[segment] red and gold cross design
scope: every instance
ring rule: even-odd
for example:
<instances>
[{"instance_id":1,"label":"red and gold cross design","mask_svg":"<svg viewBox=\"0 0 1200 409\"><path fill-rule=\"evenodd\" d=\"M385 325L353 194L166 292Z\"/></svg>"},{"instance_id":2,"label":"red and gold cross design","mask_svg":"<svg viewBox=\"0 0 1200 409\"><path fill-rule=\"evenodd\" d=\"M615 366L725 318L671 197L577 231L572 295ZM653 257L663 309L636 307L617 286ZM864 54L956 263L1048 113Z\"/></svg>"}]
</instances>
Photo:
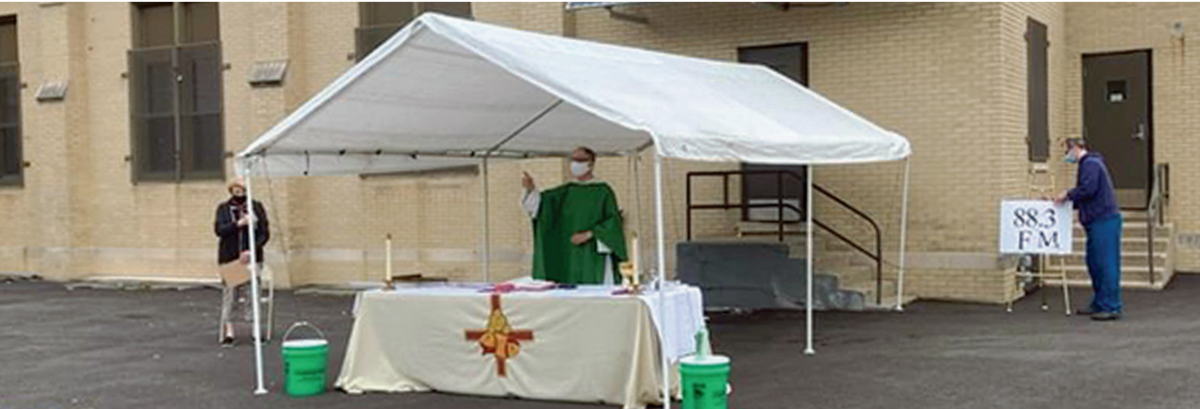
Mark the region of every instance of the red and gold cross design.
<instances>
[{"instance_id":1,"label":"red and gold cross design","mask_svg":"<svg viewBox=\"0 0 1200 409\"><path fill-rule=\"evenodd\" d=\"M506 377L506 360L516 357L520 350L520 341L533 341L533 334L532 330L516 330L511 327L501 308L500 294L491 294L491 310L486 328L481 330L466 330L466 339L470 341L477 341L482 348L482 355L493 354L497 365L497 376Z\"/></svg>"}]
</instances>

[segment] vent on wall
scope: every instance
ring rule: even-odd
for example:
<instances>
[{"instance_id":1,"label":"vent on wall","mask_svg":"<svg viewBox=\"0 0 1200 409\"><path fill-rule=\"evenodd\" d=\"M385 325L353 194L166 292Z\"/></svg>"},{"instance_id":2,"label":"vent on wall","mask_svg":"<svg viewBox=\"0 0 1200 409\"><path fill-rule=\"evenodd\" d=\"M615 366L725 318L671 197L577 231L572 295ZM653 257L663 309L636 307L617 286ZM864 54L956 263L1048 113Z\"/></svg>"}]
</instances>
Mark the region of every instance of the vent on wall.
<instances>
[{"instance_id":1,"label":"vent on wall","mask_svg":"<svg viewBox=\"0 0 1200 409\"><path fill-rule=\"evenodd\" d=\"M47 81L40 85L36 94L36 100L40 102L61 101L65 99L67 92L68 85L66 81Z\"/></svg>"},{"instance_id":2,"label":"vent on wall","mask_svg":"<svg viewBox=\"0 0 1200 409\"><path fill-rule=\"evenodd\" d=\"M255 62L251 69L248 81L251 86L259 87L262 86L272 86L281 85L286 75L288 64L288 60L276 60L274 61L263 61Z\"/></svg>"}]
</instances>

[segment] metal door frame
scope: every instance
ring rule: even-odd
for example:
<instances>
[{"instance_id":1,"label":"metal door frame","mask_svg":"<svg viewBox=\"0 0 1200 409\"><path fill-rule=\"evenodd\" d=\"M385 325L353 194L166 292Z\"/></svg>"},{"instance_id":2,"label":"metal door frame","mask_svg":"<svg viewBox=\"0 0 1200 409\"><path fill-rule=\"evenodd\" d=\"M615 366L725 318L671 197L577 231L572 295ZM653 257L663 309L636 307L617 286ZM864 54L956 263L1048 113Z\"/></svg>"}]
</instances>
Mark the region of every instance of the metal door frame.
<instances>
[{"instance_id":1,"label":"metal door frame","mask_svg":"<svg viewBox=\"0 0 1200 409\"><path fill-rule=\"evenodd\" d=\"M1081 91L1080 100L1081 122L1083 129L1087 129L1087 119L1084 104L1086 104L1086 80L1084 76L1087 66L1087 59L1094 57L1105 57L1127 55L1142 53L1146 53L1147 75L1147 93L1146 97L1147 111L1146 125L1147 129L1147 145L1148 165L1145 177L1146 181L1146 196L1145 205L1138 207L1121 207L1122 210L1144 210L1148 208L1150 200L1151 188L1154 182L1153 175L1156 162L1155 153L1154 90L1154 78L1153 49L1149 48L1090 53L1081 53Z\"/></svg>"}]
</instances>

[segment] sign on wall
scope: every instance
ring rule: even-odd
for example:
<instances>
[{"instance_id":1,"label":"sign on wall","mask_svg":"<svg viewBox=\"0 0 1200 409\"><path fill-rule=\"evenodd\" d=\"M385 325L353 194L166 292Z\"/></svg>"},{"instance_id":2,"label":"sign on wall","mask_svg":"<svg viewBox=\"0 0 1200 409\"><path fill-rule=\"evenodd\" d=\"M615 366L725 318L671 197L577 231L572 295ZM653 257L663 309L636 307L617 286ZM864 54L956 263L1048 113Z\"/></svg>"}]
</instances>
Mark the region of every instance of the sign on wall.
<instances>
[{"instance_id":1,"label":"sign on wall","mask_svg":"<svg viewBox=\"0 0 1200 409\"><path fill-rule=\"evenodd\" d=\"M1200 234L1179 234L1177 240L1178 248L1186 250L1200 250Z\"/></svg>"},{"instance_id":2,"label":"sign on wall","mask_svg":"<svg viewBox=\"0 0 1200 409\"><path fill-rule=\"evenodd\" d=\"M1072 249L1072 211L1070 202L1055 206L1054 201L1036 200L1006 200L1001 202L1000 233L1000 252L1006 254L1055 254L1059 255L1070 254Z\"/></svg>"}]
</instances>

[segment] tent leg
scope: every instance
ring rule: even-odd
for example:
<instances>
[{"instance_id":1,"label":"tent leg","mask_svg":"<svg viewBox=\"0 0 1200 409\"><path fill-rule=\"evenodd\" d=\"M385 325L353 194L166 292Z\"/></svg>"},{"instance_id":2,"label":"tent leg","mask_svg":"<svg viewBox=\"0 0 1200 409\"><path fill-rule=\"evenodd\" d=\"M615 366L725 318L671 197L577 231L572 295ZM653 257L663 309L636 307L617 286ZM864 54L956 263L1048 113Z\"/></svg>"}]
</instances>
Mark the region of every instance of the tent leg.
<instances>
[{"instance_id":1,"label":"tent leg","mask_svg":"<svg viewBox=\"0 0 1200 409\"><path fill-rule=\"evenodd\" d=\"M250 211L252 220L249 225L251 284L251 293L253 309L253 332L255 351L256 384L255 395L262 395L268 392L264 385L262 343L260 306L260 292L256 234L257 216L254 212L254 205L252 181L252 162L247 161L246 165L243 169L243 174Z\"/></svg>"},{"instance_id":2,"label":"tent leg","mask_svg":"<svg viewBox=\"0 0 1200 409\"><path fill-rule=\"evenodd\" d=\"M483 221L484 226L483 230L482 263L483 278L484 282L490 282L490 218L489 205L490 199L488 165L487 157L483 157L481 167L483 198Z\"/></svg>"},{"instance_id":3,"label":"tent leg","mask_svg":"<svg viewBox=\"0 0 1200 409\"><path fill-rule=\"evenodd\" d=\"M656 152L654 166L655 199L656 235L658 282L657 283L660 322L665 319L665 300L664 293L666 289L665 272L666 268L665 259L665 240L663 211L662 156ZM670 409L671 405L670 382L670 364L667 357L666 344L666 332L661 335L660 350L663 382L662 389L664 409Z\"/></svg>"},{"instance_id":4,"label":"tent leg","mask_svg":"<svg viewBox=\"0 0 1200 409\"><path fill-rule=\"evenodd\" d=\"M274 301L275 288L274 275L274 271L271 269L264 269L267 276L266 282L268 286L267 291L266 333L265 338L266 342L271 342L273 338Z\"/></svg>"},{"instance_id":5,"label":"tent leg","mask_svg":"<svg viewBox=\"0 0 1200 409\"><path fill-rule=\"evenodd\" d=\"M806 255L807 259L806 272L806 300L805 304L806 312L806 346L804 352L805 355L815 355L815 350L813 344L813 283L814 271L813 273L814 259L813 214L813 164L806 166L806 201Z\"/></svg>"},{"instance_id":6,"label":"tent leg","mask_svg":"<svg viewBox=\"0 0 1200 409\"><path fill-rule=\"evenodd\" d=\"M906 244L907 214L909 187L911 157L905 159L904 180L903 184L902 203L900 234L900 244L898 266L897 292L895 310L898 311L903 311L903 290L906 260Z\"/></svg>"},{"instance_id":7,"label":"tent leg","mask_svg":"<svg viewBox=\"0 0 1200 409\"><path fill-rule=\"evenodd\" d=\"M630 183L632 194L635 199L635 213L636 217L635 226L636 236L639 240L635 241L634 244L639 247L645 242L644 232L642 224L642 216L643 210L640 198L640 176L638 166L640 159L640 154L638 155L630 156L630 172L631 178ZM642 264L640 255L646 254L642 248L638 248L634 251L639 257L639 259L631 260L635 263L635 273L640 275L645 270Z\"/></svg>"}]
</instances>

